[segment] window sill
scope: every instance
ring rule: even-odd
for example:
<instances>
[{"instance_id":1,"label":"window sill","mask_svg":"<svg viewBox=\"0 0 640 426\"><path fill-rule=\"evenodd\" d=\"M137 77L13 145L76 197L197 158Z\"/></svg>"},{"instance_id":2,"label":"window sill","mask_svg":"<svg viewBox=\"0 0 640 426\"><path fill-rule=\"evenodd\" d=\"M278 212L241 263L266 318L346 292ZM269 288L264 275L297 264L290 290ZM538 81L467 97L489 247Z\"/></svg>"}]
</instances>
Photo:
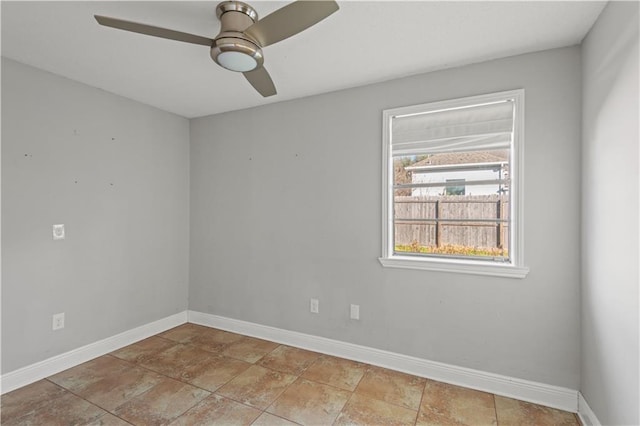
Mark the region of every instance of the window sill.
<instances>
[{"instance_id":1,"label":"window sill","mask_svg":"<svg viewBox=\"0 0 640 426\"><path fill-rule=\"evenodd\" d=\"M507 264L503 265L499 264L488 264L484 262L480 262L457 260L445 260L443 261L405 256L394 256L392 257L381 257L379 260L383 267L395 268L424 270L442 272L449 272L478 275L493 276L513 278L525 278L529 271L529 267L520 267Z\"/></svg>"}]
</instances>

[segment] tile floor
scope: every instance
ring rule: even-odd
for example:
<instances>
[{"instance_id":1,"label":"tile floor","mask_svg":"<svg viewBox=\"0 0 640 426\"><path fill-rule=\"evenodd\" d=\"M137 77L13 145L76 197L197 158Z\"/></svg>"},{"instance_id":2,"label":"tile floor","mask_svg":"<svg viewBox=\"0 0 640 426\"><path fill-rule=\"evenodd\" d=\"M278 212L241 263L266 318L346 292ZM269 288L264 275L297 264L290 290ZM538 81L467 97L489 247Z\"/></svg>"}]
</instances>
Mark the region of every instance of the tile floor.
<instances>
[{"instance_id":1,"label":"tile floor","mask_svg":"<svg viewBox=\"0 0 640 426\"><path fill-rule=\"evenodd\" d=\"M377 367L193 324L185 324L1 396L1 421L2 426L28 425L291 425L580 425L574 414L473 390L454 386Z\"/></svg>"}]
</instances>

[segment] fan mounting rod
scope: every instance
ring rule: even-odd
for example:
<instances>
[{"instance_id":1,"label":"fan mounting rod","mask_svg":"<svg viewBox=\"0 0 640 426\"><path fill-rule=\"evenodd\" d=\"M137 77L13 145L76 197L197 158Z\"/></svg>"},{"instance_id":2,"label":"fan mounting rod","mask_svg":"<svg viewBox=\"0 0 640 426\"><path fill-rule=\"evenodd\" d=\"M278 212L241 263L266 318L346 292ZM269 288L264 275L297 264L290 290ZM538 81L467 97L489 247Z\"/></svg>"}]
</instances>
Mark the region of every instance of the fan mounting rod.
<instances>
[{"instance_id":1,"label":"fan mounting rod","mask_svg":"<svg viewBox=\"0 0 640 426\"><path fill-rule=\"evenodd\" d=\"M239 1L225 1L217 5L216 14L221 23L221 31L215 38L210 53L213 60L224 68L238 72L247 72L262 66L264 59L261 48L257 42L249 38L243 31L258 20L258 13L249 5Z\"/></svg>"}]
</instances>

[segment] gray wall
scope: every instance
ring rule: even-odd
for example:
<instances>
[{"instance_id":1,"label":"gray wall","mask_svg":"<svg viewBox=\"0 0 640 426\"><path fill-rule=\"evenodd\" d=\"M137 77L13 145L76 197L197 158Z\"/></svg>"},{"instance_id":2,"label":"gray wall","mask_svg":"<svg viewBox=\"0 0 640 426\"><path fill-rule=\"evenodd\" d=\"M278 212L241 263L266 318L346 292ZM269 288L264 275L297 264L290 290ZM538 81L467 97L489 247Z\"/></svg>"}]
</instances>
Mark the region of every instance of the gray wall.
<instances>
[{"instance_id":1,"label":"gray wall","mask_svg":"<svg viewBox=\"0 0 640 426\"><path fill-rule=\"evenodd\" d=\"M191 164L190 309L359 344L461 366L577 389L579 385L579 304L581 63L579 46L486 62L257 108L191 120ZM525 259L531 270L526 280L383 268L377 259L381 252L381 115L383 109L517 88L526 89L525 192ZM349 321L349 303L360 304L361 321ZM320 298L320 314L309 314L310 297Z\"/></svg>"},{"instance_id":2,"label":"gray wall","mask_svg":"<svg viewBox=\"0 0 640 426\"><path fill-rule=\"evenodd\" d=\"M613 2L608 4L583 44L583 141L582 178L583 182L582 267L582 337L581 392L602 424L640 425L639 403L640 399L639 386L639 336L638 261L639 257L638 224L640 215L638 207L639 81L638 50L639 6L637 2Z\"/></svg>"},{"instance_id":3,"label":"gray wall","mask_svg":"<svg viewBox=\"0 0 640 426\"><path fill-rule=\"evenodd\" d=\"M188 274L189 138L188 120L3 58L2 63L2 373L8 372L187 309ZM52 313L66 312L66 328L55 332L51 330ZM63 241L52 241L52 224L65 223L67 238Z\"/></svg>"}]
</instances>

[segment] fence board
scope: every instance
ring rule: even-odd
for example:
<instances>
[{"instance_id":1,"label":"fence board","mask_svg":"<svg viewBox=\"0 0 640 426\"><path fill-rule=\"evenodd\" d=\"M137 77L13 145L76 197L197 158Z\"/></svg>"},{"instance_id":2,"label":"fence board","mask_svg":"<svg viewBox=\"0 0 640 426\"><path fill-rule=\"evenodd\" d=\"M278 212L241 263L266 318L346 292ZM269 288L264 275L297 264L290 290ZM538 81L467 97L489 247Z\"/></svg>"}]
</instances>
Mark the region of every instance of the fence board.
<instances>
[{"instance_id":1,"label":"fence board","mask_svg":"<svg viewBox=\"0 0 640 426\"><path fill-rule=\"evenodd\" d=\"M477 196L394 196L395 244L400 245L418 244L422 246L435 246L458 245L472 247L505 248L509 239L509 196L496 194ZM468 219L468 221L450 223L445 219ZM414 222L415 219L432 219L430 222ZM496 222L478 222L473 219L486 220L490 219ZM505 222L498 222L501 218Z\"/></svg>"}]
</instances>

